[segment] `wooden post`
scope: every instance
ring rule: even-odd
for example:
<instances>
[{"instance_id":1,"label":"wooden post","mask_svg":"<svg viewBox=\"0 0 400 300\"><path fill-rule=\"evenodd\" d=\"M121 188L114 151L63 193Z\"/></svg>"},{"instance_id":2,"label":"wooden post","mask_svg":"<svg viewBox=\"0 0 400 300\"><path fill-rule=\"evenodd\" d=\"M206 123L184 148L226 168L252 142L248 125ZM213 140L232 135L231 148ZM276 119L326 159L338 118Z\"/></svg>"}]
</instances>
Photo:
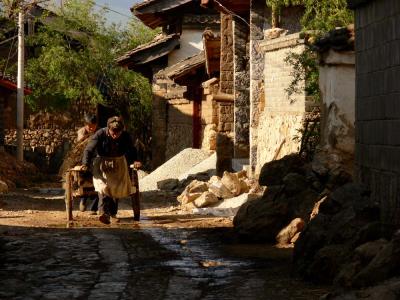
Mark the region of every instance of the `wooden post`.
<instances>
[{"instance_id":1,"label":"wooden post","mask_svg":"<svg viewBox=\"0 0 400 300\"><path fill-rule=\"evenodd\" d=\"M71 176L71 171L67 171L66 174L65 193L65 202L66 206L67 220L68 222L73 220L72 209L72 195Z\"/></svg>"}]
</instances>

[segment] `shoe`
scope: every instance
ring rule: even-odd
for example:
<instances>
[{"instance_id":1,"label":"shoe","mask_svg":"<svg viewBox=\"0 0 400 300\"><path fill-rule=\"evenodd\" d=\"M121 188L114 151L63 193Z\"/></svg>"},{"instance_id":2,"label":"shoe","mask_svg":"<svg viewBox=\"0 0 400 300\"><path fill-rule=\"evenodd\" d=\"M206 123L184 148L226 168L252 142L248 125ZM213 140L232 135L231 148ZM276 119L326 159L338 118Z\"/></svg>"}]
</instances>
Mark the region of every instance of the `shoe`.
<instances>
[{"instance_id":1,"label":"shoe","mask_svg":"<svg viewBox=\"0 0 400 300\"><path fill-rule=\"evenodd\" d=\"M79 209L82 213L83 212L86 210L86 204L84 200L81 200L79 204Z\"/></svg>"},{"instance_id":2,"label":"shoe","mask_svg":"<svg viewBox=\"0 0 400 300\"><path fill-rule=\"evenodd\" d=\"M135 221L139 221L140 220L140 216L134 216L133 219Z\"/></svg>"},{"instance_id":3,"label":"shoe","mask_svg":"<svg viewBox=\"0 0 400 300\"><path fill-rule=\"evenodd\" d=\"M100 215L99 220L101 222L108 225L109 223L110 225L110 219L109 215L105 214L101 214L103 215Z\"/></svg>"}]
</instances>

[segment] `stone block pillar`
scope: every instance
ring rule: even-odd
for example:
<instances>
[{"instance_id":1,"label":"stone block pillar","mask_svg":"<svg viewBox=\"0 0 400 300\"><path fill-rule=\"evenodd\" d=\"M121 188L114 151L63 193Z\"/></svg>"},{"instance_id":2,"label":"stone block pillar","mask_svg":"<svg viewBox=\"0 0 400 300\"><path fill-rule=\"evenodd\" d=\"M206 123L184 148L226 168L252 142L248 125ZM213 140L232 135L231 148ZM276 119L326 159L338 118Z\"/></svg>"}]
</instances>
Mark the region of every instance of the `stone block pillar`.
<instances>
[{"instance_id":1,"label":"stone block pillar","mask_svg":"<svg viewBox=\"0 0 400 300\"><path fill-rule=\"evenodd\" d=\"M220 76L220 92L228 94L233 94L233 88L234 84L233 79L234 68L233 55L233 27L232 16L225 14L221 14L221 41Z\"/></svg>"},{"instance_id":2,"label":"stone block pillar","mask_svg":"<svg viewBox=\"0 0 400 300\"><path fill-rule=\"evenodd\" d=\"M249 91L250 85L249 48L249 30L248 25L241 20L235 18L233 24L233 30L234 36L233 40L234 44L234 158L249 158L249 134L250 112L250 93Z\"/></svg>"},{"instance_id":3,"label":"stone block pillar","mask_svg":"<svg viewBox=\"0 0 400 300\"><path fill-rule=\"evenodd\" d=\"M257 146L259 118L264 106L265 99L264 88L264 51L261 50L260 44L264 38L263 30L264 30L265 21L270 14L270 11L265 4L265 1L255 0L251 0L250 21L251 30L250 35L250 125L250 135L249 139L250 145L249 155L250 161L251 173L254 173L257 163Z\"/></svg>"}]
</instances>

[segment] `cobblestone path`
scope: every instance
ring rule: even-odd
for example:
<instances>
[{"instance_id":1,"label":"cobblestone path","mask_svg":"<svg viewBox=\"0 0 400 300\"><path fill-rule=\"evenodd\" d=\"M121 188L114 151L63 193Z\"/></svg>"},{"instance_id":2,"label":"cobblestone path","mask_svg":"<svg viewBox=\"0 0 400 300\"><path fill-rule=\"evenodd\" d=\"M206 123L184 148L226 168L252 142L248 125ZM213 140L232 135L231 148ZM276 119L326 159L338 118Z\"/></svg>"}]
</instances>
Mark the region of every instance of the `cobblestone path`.
<instances>
[{"instance_id":1,"label":"cobblestone path","mask_svg":"<svg viewBox=\"0 0 400 300\"><path fill-rule=\"evenodd\" d=\"M63 197L44 196L43 194L29 194L23 193L3 195L0 200L4 207L0 207L0 299L19 299L23 300L40 299L55 299L59 300L82 299L105 300L122 299L219 299L266 299L277 300L300 299L308 300L319 299L326 291L290 277L291 250L279 250L267 245L251 246L237 243L230 227L189 227L196 224L196 216L188 216L177 223L170 223L171 215L159 213L151 217L151 210L146 211L150 214L142 220L139 225L129 219L131 212L122 210L123 222L117 225L99 226L96 216L75 212L76 226L65 229ZM36 227L29 227L32 222L34 218Z\"/></svg>"},{"instance_id":2,"label":"cobblestone path","mask_svg":"<svg viewBox=\"0 0 400 300\"><path fill-rule=\"evenodd\" d=\"M275 263L267 260L224 257L215 242L207 238L208 232L181 230L168 230L160 228L134 229L78 229L8 228L1 227L0 290L0 299L148 299L152 300L159 299L317 299L324 292L289 278Z\"/></svg>"}]
</instances>

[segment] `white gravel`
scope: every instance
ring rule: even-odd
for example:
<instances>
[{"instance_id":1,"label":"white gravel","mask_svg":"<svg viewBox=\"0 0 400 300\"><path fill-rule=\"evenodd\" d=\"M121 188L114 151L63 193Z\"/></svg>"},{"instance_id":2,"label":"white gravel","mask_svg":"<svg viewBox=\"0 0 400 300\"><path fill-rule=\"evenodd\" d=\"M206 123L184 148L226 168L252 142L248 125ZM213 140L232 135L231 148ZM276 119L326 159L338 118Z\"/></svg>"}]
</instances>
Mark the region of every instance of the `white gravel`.
<instances>
[{"instance_id":1,"label":"white gravel","mask_svg":"<svg viewBox=\"0 0 400 300\"><path fill-rule=\"evenodd\" d=\"M178 178L179 180L183 180L187 178L190 174L191 175L199 173L207 172L210 177L216 174L216 166L217 158L216 153L212 154L212 155L196 165L186 172L182 173Z\"/></svg>"},{"instance_id":2,"label":"white gravel","mask_svg":"<svg viewBox=\"0 0 400 300\"><path fill-rule=\"evenodd\" d=\"M211 152L198 149L187 148L183 150L145 177L139 180L140 191L146 191L157 190L157 182L162 180L169 179L177 179L183 174L189 171L191 168L205 160L212 154Z\"/></svg>"}]
</instances>

